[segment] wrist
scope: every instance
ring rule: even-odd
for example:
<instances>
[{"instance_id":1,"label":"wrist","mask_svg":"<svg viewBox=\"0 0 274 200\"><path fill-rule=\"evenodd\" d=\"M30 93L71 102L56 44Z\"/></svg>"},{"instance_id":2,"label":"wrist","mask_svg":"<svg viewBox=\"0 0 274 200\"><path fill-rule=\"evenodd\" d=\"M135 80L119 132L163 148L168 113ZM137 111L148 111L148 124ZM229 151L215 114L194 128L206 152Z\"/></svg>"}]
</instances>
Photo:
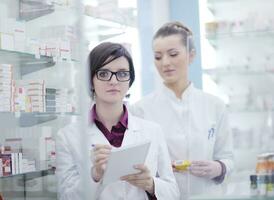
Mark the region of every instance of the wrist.
<instances>
[{"instance_id":1,"label":"wrist","mask_svg":"<svg viewBox=\"0 0 274 200\"><path fill-rule=\"evenodd\" d=\"M217 184L222 183L224 181L226 173L226 166L225 165L222 161L218 160L214 160L217 162L221 165L221 172L219 176L217 176L214 178L213 179Z\"/></svg>"},{"instance_id":2,"label":"wrist","mask_svg":"<svg viewBox=\"0 0 274 200\"><path fill-rule=\"evenodd\" d=\"M102 176L102 175L99 174L101 173L98 173L95 167L92 167L91 170L91 174L92 178L95 182L99 182Z\"/></svg>"},{"instance_id":3,"label":"wrist","mask_svg":"<svg viewBox=\"0 0 274 200\"><path fill-rule=\"evenodd\" d=\"M155 187L154 183L154 179L152 177L151 179L151 185L149 189L147 190L146 190L149 194L153 196L155 194L155 190L154 187Z\"/></svg>"},{"instance_id":4,"label":"wrist","mask_svg":"<svg viewBox=\"0 0 274 200\"><path fill-rule=\"evenodd\" d=\"M215 162L218 166L218 172L214 178L217 177L221 176L222 174L222 165L220 161L219 160L215 160Z\"/></svg>"}]
</instances>

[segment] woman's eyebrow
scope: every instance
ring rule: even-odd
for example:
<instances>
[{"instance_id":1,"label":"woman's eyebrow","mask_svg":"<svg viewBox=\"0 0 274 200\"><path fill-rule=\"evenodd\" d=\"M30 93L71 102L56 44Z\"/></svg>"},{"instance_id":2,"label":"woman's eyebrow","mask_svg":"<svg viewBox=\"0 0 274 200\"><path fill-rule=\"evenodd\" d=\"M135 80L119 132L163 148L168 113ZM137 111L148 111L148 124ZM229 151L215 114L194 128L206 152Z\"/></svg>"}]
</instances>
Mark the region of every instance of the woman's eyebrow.
<instances>
[{"instance_id":1,"label":"woman's eyebrow","mask_svg":"<svg viewBox=\"0 0 274 200\"><path fill-rule=\"evenodd\" d=\"M115 71L129 71L131 69L124 67L117 67L117 70L115 68ZM98 70L112 71L111 69L107 68L101 68Z\"/></svg>"},{"instance_id":2,"label":"woman's eyebrow","mask_svg":"<svg viewBox=\"0 0 274 200\"><path fill-rule=\"evenodd\" d=\"M172 49L168 49L167 52L176 51L178 51L178 49L174 48L170 48Z\"/></svg>"}]
</instances>

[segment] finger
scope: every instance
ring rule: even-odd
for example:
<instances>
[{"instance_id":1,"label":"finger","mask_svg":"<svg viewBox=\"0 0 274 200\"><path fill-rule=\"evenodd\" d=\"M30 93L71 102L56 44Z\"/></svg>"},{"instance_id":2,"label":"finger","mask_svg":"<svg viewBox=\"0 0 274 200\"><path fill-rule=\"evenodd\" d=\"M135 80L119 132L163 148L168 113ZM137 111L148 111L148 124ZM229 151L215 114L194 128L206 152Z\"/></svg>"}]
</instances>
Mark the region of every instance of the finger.
<instances>
[{"instance_id":1,"label":"finger","mask_svg":"<svg viewBox=\"0 0 274 200\"><path fill-rule=\"evenodd\" d=\"M191 174L195 175L196 176L200 176L204 177L208 175L211 170L211 169L206 166L207 167L196 166L192 166L189 170Z\"/></svg>"},{"instance_id":2,"label":"finger","mask_svg":"<svg viewBox=\"0 0 274 200\"><path fill-rule=\"evenodd\" d=\"M206 171L208 168L208 166L195 165L191 165L189 168L190 171Z\"/></svg>"},{"instance_id":3,"label":"finger","mask_svg":"<svg viewBox=\"0 0 274 200\"><path fill-rule=\"evenodd\" d=\"M143 173L139 173L141 174L134 174L121 177L121 180L131 181L134 180L139 180L148 179L150 178L149 174Z\"/></svg>"},{"instance_id":4,"label":"finger","mask_svg":"<svg viewBox=\"0 0 274 200\"><path fill-rule=\"evenodd\" d=\"M149 179L149 176L145 176L142 175L138 176L133 176L123 177L122 180L131 181L135 181L140 180Z\"/></svg>"},{"instance_id":5,"label":"finger","mask_svg":"<svg viewBox=\"0 0 274 200\"><path fill-rule=\"evenodd\" d=\"M196 166L207 166L208 165L208 161L198 160L194 161L192 161L191 166L193 165Z\"/></svg>"},{"instance_id":6,"label":"finger","mask_svg":"<svg viewBox=\"0 0 274 200\"><path fill-rule=\"evenodd\" d=\"M141 171L142 172L149 172L149 169L147 168L148 167L143 164L136 164L138 165L134 165L134 168Z\"/></svg>"},{"instance_id":7,"label":"finger","mask_svg":"<svg viewBox=\"0 0 274 200\"><path fill-rule=\"evenodd\" d=\"M94 155L103 154L110 154L111 152L111 150L109 149L104 148L100 148L95 150L94 151Z\"/></svg>"},{"instance_id":8,"label":"finger","mask_svg":"<svg viewBox=\"0 0 274 200\"><path fill-rule=\"evenodd\" d=\"M107 159L110 157L107 155L99 154L101 155L97 155L94 159L94 162L97 162L101 160Z\"/></svg>"},{"instance_id":9,"label":"finger","mask_svg":"<svg viewBox=\"0 0 274 200\"><path fill-rule=\"evenodd\" d=\"M149 169L146 165L142 164L137 165L133 166L137 169L139 169L143 171L149 171Z\"/></svg>"},{"instance_id":10,"label":"finger","mask_svg":"<svg viewBox=\"0 0 274 200\"><path fill-rule=\"evenodd\" d=\"M108 159L110 155L108 154L99 154L93 157L93 161L95 162L102 159Z\"/></svg>"},{"instance_id":11,"label":"finger","mask_svg":"<svg viewBox=\"0 0 274 200\"><path fill-rule=\"evenodd\" d=\"M101 148L106 149L112 150L111 149L113 148L109 145L103 144L97 144L95 145L94 146L94 150L101 149Z\"/></svg>"},{"instance_id":12,"label":"finger","mask_svg":"<svg viewBox=\"0 0 274 200\"><path fill-rule=\"evenodd\" d=\"M105 164L107 164L108 160L109 159L102 159L104 160L100 160L94 163L95 166L99 166Z\"/></svg>"},{"instance_id":13,"label":"finger","mask_svg":"<svg viewBox=\"0 0 274 200\"><path fill-rule=\"evenodd\" d=\"M147 191L151 190L152 187L155 187L152 185L154 185L153 181L154 183L152 176L151 178L142 180L131 181L127 182L135 186Z\"/></svg>"},{"instance_id":14,"label":"finger","mask_svg":"<svg viewBox=\"0 0 274 200\"><path fill-rule=\"evenodd\" d=\"M141 180L136 180L126 181L129 183L138 187L145 187L149 185L149 183L150 179L143 179Z\"/></svg>"},{"instance_id":15,"label":"finger","mask_svg":"<svg viewBox=\"0 0 274 200\"><path fill-rule=\"evenodd\" d=\"M108 144L95 144L94 147L95 149L100 148L104 148L111 149L112 147Z\"/></svg>"},{"instance_id":16,"label":"finger","mask_svg":"<svg viewBox=\"0 0 274 200\"><path fill-rule=\"evenodd\" d=\"M201 171L190 171L191 174L198 177L204 177L206 175L205 172Z\"/></svg>"}]
</instances>

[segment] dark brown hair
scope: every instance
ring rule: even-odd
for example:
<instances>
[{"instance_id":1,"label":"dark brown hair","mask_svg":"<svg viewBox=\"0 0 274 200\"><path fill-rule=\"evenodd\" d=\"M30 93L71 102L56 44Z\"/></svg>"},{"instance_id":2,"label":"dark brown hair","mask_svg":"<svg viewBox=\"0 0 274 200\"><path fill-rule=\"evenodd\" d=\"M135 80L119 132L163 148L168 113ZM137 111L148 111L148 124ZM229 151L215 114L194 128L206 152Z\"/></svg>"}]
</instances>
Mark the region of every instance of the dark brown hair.
<instances>
[{"instance_id":1,"label":"dark brown hair","mask_svg":"<svg viewBox=\"0 0 274 200\"><path fill-rule=\"evenodd\" d=\"M131 55L129 53L124 46L118 43L104 42L95 47L90 53L88 58L89 72L89 77L91 96L93 97L94 95L93 78L95 75L97 70L101 68L107 64L120 57L125 57L129 63L130 79L129 83L129 87L131 86L135 79L135 74L134 67Z\"/></svg>"},{"instance_id":2,"label":"dark brown hair","mask_svg":"<svg viewBox=\"0 0 274 200\"><path fill-rule=\"evenodd\" d=\"M154 40L160 37L166 37L172 35L181 35L183 44L187 47L188 47L188 51L195 50L194 42L193 38L193 34L191 30L187 27L181 23L177 21L173 21L175 22L168 22L161 26L155 34L153 38L153 40Z\"/></svg>"}]
</instances>

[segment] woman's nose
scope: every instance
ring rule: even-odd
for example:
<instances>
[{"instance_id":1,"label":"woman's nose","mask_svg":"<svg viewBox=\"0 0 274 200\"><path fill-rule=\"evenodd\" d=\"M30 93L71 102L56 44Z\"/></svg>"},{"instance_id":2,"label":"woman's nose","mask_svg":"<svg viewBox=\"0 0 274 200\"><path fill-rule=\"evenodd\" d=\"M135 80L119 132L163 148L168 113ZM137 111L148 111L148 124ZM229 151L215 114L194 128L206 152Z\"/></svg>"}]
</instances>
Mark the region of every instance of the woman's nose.
<instances>
[{"instance_id":1,"label":"woman's nose","mask_svg":"<svg viewBox=\"0 0 274 200\"><path fill-rule=\"evenodd\" d=\"M108 81L113 84L119 83L118 82L116 75L117 74L113 74L110 80Z\"/></svg>"},{"instance_id":2,"label":"woman's nose","mask_svg":"<svg viewBox=\"0 0 274 200\"><path fill-rule=\"evenodd\" d=\"M170 64L170 58L169 60L168 55L167 57L166 55L162 57L162 65L164 65L165 66Z\"/></svg>"}]
</instances>

